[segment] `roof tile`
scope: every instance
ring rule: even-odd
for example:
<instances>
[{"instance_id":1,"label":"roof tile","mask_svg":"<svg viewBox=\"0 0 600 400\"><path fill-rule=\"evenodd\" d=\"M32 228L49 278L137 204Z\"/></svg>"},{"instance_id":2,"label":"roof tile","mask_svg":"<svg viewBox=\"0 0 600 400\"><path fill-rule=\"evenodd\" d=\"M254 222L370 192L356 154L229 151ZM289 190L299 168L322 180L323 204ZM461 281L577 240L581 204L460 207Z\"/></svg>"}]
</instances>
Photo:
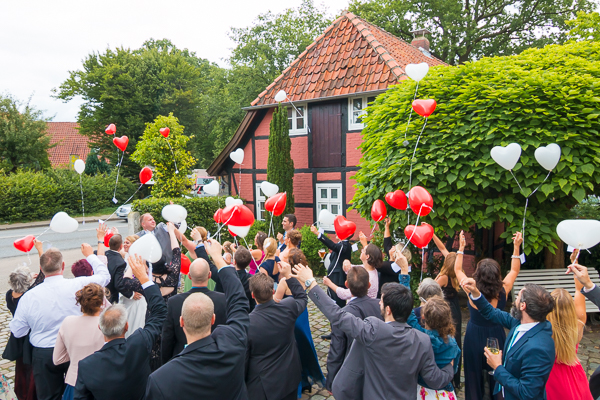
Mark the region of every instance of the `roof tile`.
<instances>
[{"instance_id":1,"label":"roof tile","mask_svg":"<svg viewBox=\"0 0 600 400\"><path fill-rule=\"evenodd\" d=\"M79 126L77 122L47 122L47 130L46 134L50 137L50 144L56 144L56 146L48 150L50 163L54 167L66 166L71 165L71 156L76 156L82 160L86 159L90 151L87 138L79 133Z\"/></svg>"}]
</instances>

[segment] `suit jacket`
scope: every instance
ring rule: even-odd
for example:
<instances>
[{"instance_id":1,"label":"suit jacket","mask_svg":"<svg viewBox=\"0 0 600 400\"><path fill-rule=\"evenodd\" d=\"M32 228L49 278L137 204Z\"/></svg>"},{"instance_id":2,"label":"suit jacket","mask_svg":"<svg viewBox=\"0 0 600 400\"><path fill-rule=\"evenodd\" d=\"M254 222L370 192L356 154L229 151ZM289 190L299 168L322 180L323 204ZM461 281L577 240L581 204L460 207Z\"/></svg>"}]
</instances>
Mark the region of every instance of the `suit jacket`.
<instances>
[{"instance_id":1,"label":"suit jacket","mask_svg":"<svg viewBox=\"0 0 600 400\"><path fill-rule=\"evenodd\" d=\"M247 393L244 381L245 360L249 322L247 299L233 267L224 267L218 273L222 283L227 301L227 321L225 325L220 325L208 336L190 344L178 355L149 376L146 390L146 400L165 399L247 399Z\"/></svg>"},{"instance_id":2,"label":"suit jacket","mask_svg":"<svg viewBox=\"0 0 600 400\"><path fill-rule=\"evenodd\" d=\"M591 376L589 380L589 384L590 390L594 399L600 398L600 367L598 367ZM600 308L600 288L596 285L591 291L585 292L582 288L582 292L587 299Z\"/></svg>"},{"instance_id":3,"label":"suit jacket","mask_svg":"<svg viewBox=\"0 0 600 400\"><path fill-rule=\"evenodd\" d=\"M344 260L350 260L352 253L352 247L348 240L343 240L335 243L323 234L321 234L318 239L332 251L330 258L330 264L328 270L328 276L331 280L334 283L338 286L345 287L346 275L343 270L343 264Z\"/></svg>"},{"instance_id":4,"label":"suit jacket","mask_svg":"<svg viewBox=\"0 0 600 400\"><path fill-rule=\"evenodd\" d=\"M143 329L138 329L127 339L115 339L107 343L99 350L79 362L77 382L75 388L74 399L79 400L90 399L105 400L132 400L143 399L147 380L150 373L150 355L152 348L158 337L167 312L165 303L161 295L159 287L153 284L145 289L145 294L150 312L149 316Z\"/></svg>"},{"instance_id":5,"label":"suit jacket","mask_svg":"<svg viewBox=\"0 0 600 400\"><path fill-rule=\"evenodd\" d=\"M171 246L170 237L165 224L161 222L161 223L157 224L154 230L154 234L156 238L161 245L162 253L165 257L165 263L169 264L172 260L172 250ZM145 230L140 231L135 234L141 237L146 234Z\"/></svg>"},{"instance_id":6,"label":"suit jacket","mask_svg":"<svg viewBox=\"0 0 600 400\"><path fill-rule=\"evenodd\" d=\"M306 308L308 298L299 282L295 278L291 278L286 281L293 297L284 298L279 304L272 300L263 304L258 304L253 312L249 315L250 321L246 367L246 384L249 398L255 400L279 400L296 391L301 379L301 364L294 333L295 321Z\"/></svg>"},{"instance_id":7,"label":"suit jacket","mask_svg":"<svg viewBox=\"0 0 600 400\"><path fill-rule=\"evenodd\" d=\"M504 400L535 399L542 400L546 398L545 391L545 386L555 361L555 346L552 337L552 327L550 322L542 321L528 331L507 351L517 327L522 322L512 317L509 313L496 309L482 295L479 299L473 301L482 316L490 321L501 325L510 330L506 340L503 355L503 365L497 367L494 373L494 377L497 383L493 394L499 393L501 389L500 384L504 389Z\"/></svg>"},{"instance_id":8,"label":"suit jacket","mask_svg":"<svg viewBox=\"0 0 600 400\"><path fill-rule=\"evenodd\" d=\"M129 298L133 295L133 292L122 286L117 284L117 280L116 276L120 274L119 282L122 282L123 274L126 267L126 263L122 257L121 254L116 251L111 250L107 250L105 254L107 258L107 266L111 276L111 280L106 287L110 293L109 301L113 304L118 303L120 293Z\"/></svg>"},{"instance_id":9,"label":"suit jacket","mask_svg":"<svg viewBox=\"0 0 600 400\"><path fill-rule=\"evenodd\" d=\"M430 339L427 335L412 328L408 324L395 321L387 323L376 317L369 317L363 320L340 308L326 296L325 292L317 285L309 293L309 297L330 321L332 326L338 328L355 341L333 382L333 395L337 400L358 399L375 400L391 399L414 400L417 396L417 379L419 375L423 378L427 385L436 389L442 389L452 380L454 373L452 364L440 369L436 365Z\"/></svg>"},{"instance_id":10,"label":"suit jacket","mask_svg":"<svg viewBox=\"0 0 600 400\"><path fill-rule=\"evenodd\" d=\"M209 297L213 302L214 306L215 322L212 327L213 332L217 326L226 323L226 317L227 307L225 294L212 291L205 287L191 288L188 292L179 294L170 298L167 304L167 316L162 329L161 348L161 356L162 364L166 364L169 360L182 351L187 343L187 339L180 325L180 319L183 303L191 293L203 293Z\"/></svg>"},{"instance_id":11,"label":"suit jacket","mask_svg":"<svg viewBox=\"0 0 600 400\"><path fill-rule=\"evenodd\" d=\"M332 391L333 382L351 348L354 339L345 334L338 326L332 326L330 346L327 358L327 373L326 386L327 390ZM355 316L361 319L369 317L375 317L381 319L381 314L379 300L364 296L365 297L356 298L350 301L342 310Z\"/></svg>"},{"instance_id":12,"label":"suit jacket","mask_svg":"<svg viewBox=\"0 0 600 400\"><path fill-rule=\"evenodd\" d=\"M251 276L245 269L243 270L236 269L236 273L242 284L247 298L248 299L250 312L251 312L255 309L256 303L254 299L249 288L249 280Z\"/></svg>"}]
</instances>

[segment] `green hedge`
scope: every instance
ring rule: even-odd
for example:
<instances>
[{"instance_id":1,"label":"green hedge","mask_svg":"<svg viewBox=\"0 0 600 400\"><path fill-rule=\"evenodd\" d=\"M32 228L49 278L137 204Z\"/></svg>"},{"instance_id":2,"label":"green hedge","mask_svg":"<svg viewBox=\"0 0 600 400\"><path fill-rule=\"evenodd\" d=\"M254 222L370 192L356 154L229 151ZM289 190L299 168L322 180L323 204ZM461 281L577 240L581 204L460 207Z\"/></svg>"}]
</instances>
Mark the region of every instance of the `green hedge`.
<instances>
[{"instance_id":1,"label":"green hedge","mask_svg":"<svg viewBox=\"0 0 600 400\"><path fill-rule=\"evenodd\" d=\"M57 212L62 211L72 214L81 214L81 196L78 173L71 170L51 170L42 172L20 171L10 175L0 172L0 223L20 222L49 219ZM112 201L116 175L116 171L111 174L99 174L95 176L82 175L82 180L84 195L85 214L91 213L107 207L115 206ZM120 176L116 198L123 202L136 191L137 186L129 180Z\"/></svg>"}]
</instances>

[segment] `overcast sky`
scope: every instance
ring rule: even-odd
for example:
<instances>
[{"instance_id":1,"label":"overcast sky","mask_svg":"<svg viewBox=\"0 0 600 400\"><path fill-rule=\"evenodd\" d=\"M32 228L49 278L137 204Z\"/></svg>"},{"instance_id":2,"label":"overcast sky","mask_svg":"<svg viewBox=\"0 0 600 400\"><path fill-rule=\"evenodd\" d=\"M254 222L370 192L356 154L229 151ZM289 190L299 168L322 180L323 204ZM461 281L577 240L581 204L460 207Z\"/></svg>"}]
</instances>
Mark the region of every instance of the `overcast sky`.
<instances>
[{"instance_id":1,"label":"overcast sky","mask_svg":"<svg viewBox=\"0 0 600 400\"><path fill-rule=\"evenodd\" d=\"M150 38L159 39L168 38L179 48L187 48L201 57L225 66L223 59L228 57L233 44L228 37L229 27L244 27L250 25L257 15L269 11L277 13L287 8L298 6L302 0L200 0L146 0L142 1L122 0L91 1L87 0L18 0L2 2L2 20L0 54L0 93L8 93L25 102L31 95L31 104L56 122L75 121L80 103L77 98L67 103L51 98L51 88L57 88L68 76L68 71L80 69L84 58L92 52L123 46L134 49ZM325 3L330 15L336 15L347 6L349 0L316 0L315 4Z\"/></svg>"}]
</instances>

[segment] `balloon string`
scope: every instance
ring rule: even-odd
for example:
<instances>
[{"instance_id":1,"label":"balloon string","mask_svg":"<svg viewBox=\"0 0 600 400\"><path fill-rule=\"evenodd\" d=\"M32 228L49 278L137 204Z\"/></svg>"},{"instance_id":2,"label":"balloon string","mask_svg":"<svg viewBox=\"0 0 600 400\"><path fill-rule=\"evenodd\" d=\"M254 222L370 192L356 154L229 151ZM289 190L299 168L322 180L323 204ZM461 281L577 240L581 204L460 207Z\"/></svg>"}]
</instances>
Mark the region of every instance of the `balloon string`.
<instances>
[{"instance_id":1,"label":"balloon string","mask_svg":"<svg viewBox=\"0 0 600 400\"><path fill-rule=\"evenodd\" d=\"M542 183L539 184L537 188L536 188L526 197L526 201L525 205L523 218L522 225L522 238L523 240L522 245L523 253L525 250L525 246L524 248L525 240L525 234L526 214L528 206L528 201L530 197L540 189L540 188L549 177L552 171L549 171Z\"/></svg>"},{"instance_id":2,"label":"balloon string","mask_svg":"<svg viewBox=\"0 0 600 400\"><path fill-rule=\"evenodd\" d=\"M404 246L401 252L404 251L410 242L416 231L418 224L421 212L424 205L423 202L420 207L419 211L417 215L417 219L415 224L415 228L412 233L406 244Z\"/></svg>"},{"instance_id":3,"label":"balloon string","mask_svg":"<svg viewBox=\"0 0 600 400\"><path fill-rule=\"evenodd\" d=\"M143 185L142 183L138 188L134 193L134 194L129 197L121 206L117 207L113 213L105 220L105 222L109 220L114 214L115 216L116 211L122 206L128 203L142 187Z\"/></svg>"},{"instance_id":4,"label":"balloon string","mask_svg":"<svg viewBox=\"0 0 600 400\"><path fill-rule=\"evenodd\" d=\"M82 186L82 174L78 174L80 175L80 186L82 202L82 225L85 225L85 219L84 202L84 198Z\"/></svg>"},{"instance_id":5,"label":"balloon string","mask_svg":"<svg viewBox=\"0 0 600 400\"><path fill-rule=\"evenodd\" d=\"M125 153L123 150L123 154L120 161L119 161L117 165L118 169L117 174L113 196L113 201L115 204L117 203L116 198L116 193L119 177L120 167L124 157L124 153ZM118 161L118 158L117 159Z\"/></svg>"},{"instance_id":6,"label":"balloon string","mask_svg":"<svg viewBox=\"0 0 600 400\"><path fill-rule=\"evenodd\" d=\"M425 120L423 127L418 137L411 159L410 171L409 178L409 192L412 187L412 169L416 152L420 139L427 124L428 118L428 116Z\"/></svg>"},{"instance_id":7,"label":"balloon string","mask_svg":"<svg viewBox=\"0 0 600 400\"><path fill-rule=\"evenodd\" d=\"M519 182L512 171L513 170L509 170L509 171L513 177L517 184L522 194L523 194L523 190Z\"/></svg>"},{"instance_id":8,"label":"balloon string","mask_svg":"<svg viewBox=\"0 0 600 400\"><path fill-rule=\"evenodd\" d=\"M408 129L410 124L413 111L412 106L411 104L411 110L410 112L408 121L406 127L404 140L406 141ZM413 103L416 98L417 92L418 92L419 82L417 82L413 98Z\"/></svg>"},{"instance_id":9,"label":"balloon string","mask_svg":"<svg viewBox=\"0 0 600 400\"><path fill-rule=\"evenodd\" d=\"M240 195L241 187L241 175L242 177L241 170L241 164L239 164L239 180L238 191L238 195Z\"/></svg>"},{"instance_id":10,"label":"balloon string","mask_svg":"<svg viewBox=\"0 0 600 400\"><path fill-rule=\"evenodd\" d=\"M246 243L246 248L249 249L248 243L247 242L245 238L246 237L242 237L242 240L243 238L245 245Z\"/></svg>"},{"instance_id":11,"label":"balloon string","mask_svg":"<svg viewBox=\"0 0 600 400\"><path fill-rule=\"evenodd\" d=\"M422 282L423 278L423 270L424 256L424 252L425 248L423 248L422 251L422 259L421 270L420 283Z\"/></svg>"},{"instance_id":12,"label":"balloon string","mask_svg":"<svg viewBox=\"0 0 600 400\"><path fill-rule=\"evenodd\" d=\"M176 174L178 174L178 169L175 158L173 150L167 137L166 141L167 140L168 147L169 147L172 154L173 160L176 170Z\"/></svg>"},{"instance_id":13,"label":"balloon string","mask_svg":"<svg viewBox=\"0 0 600 400\"><path fill-rule=\"evenodd\" d=\"M50 228L49 226L47 229L46 227L46 231L45 229L41 234L36 237L36 239L40 237L47 232Z\"/></svg>"},{"instance_id":14,"label":"balloon string","mask_svg":"<svg viewBox=\"0 0 600 400\"><path fill-rule=\"evenodd\" d=\"M235 208L232 212L232 213L228 220L223 223L219 228L217 232L216 231L215 236L218 235L221 230L231 219L236 211Z\"/></svg>"}]
</instances>

